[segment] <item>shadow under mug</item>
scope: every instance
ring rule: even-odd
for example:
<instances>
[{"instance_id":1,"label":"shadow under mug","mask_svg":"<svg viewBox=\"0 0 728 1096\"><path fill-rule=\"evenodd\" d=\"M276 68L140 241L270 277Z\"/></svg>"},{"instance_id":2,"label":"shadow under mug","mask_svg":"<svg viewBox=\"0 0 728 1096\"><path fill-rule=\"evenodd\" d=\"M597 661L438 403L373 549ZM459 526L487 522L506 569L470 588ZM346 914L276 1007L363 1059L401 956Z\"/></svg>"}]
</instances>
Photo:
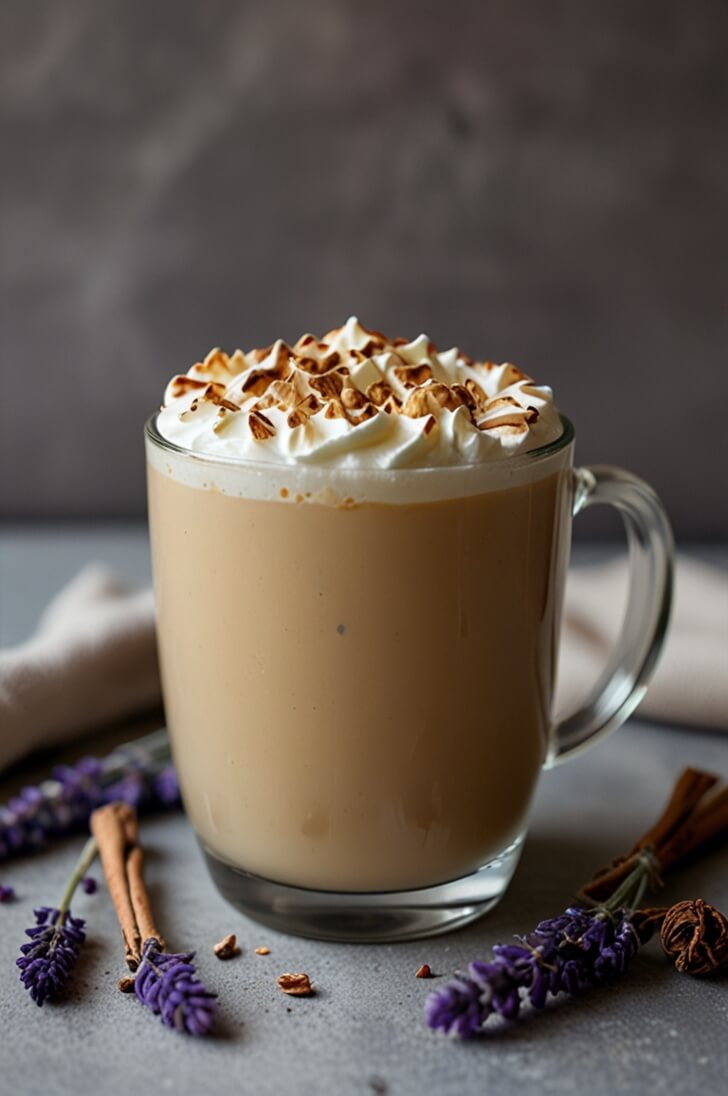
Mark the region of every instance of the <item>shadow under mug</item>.
<instances>
[{"instance_id":1,"label":"shadow under mug","mask_svg":"<svg viewBox=\"0 0 728 1096\"><path fill-rule=\"evenodd\" d=\"M665 511L651 488L627 472L609 467L573 468L574 429L566 418L559 441L518 457L482 465L366 472L297 465L293 467L202 456L164 440L152 418L146 428L150 519L161 670L167 718L183 799L216 885L236 907L274 928L319 938L352 941L399 940L446 931L481 916L501 898L516 868L538 773L578 752L625 721L641 699L664 640L671 602L673 544ZM624 519L631 561L630 593L621 635L599 681L580 709L558 724L551 716L572 515L599 503L615 507Z\"/></svg>"}]
</instances>

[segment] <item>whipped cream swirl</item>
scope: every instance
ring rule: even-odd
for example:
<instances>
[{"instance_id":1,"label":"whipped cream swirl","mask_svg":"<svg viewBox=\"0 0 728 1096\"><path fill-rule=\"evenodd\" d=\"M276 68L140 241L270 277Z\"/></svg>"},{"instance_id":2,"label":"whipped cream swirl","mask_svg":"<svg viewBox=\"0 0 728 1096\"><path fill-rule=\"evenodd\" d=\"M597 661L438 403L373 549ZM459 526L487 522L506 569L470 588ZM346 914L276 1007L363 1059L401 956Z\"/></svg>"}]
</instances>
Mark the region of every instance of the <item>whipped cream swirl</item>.
<instances>
[{"instance_id":1,"label":"whipped cream swirl","mask_svg":"<svg viewBox=\"0 0 728 1096\"><path fill-rule=\"evenodd\" d=\"M341 468L378 469L452 466L488 462L529 451L557 440L563 431L550 388L538 385L513 365L474 361L455 348L440 352L424 334L410 342L365 329L355 317L320 338L307 333L291 347L280 339L268 347L229 355L218 349L169 382L157 425L162 436L181 447L201 454L287 465L310 464Z\"/></svg>"}]
</instances>

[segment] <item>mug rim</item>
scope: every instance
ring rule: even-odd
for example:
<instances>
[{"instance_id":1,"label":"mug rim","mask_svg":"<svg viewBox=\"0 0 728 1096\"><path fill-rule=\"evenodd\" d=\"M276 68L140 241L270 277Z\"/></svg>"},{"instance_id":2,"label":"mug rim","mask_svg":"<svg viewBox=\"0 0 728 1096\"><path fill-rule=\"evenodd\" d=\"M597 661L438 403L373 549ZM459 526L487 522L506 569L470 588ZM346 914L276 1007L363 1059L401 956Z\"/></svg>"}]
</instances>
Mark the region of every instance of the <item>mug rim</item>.
<instances>
[{"instance_id":1,"label":"mug rim","mask_svg":"<svg viewBox=\"0 0 728 1096\"><path fill-rule=\"evenodd\" d=\"M482 470L489 467L501 467L504 463L515 471L531 464L540 463L573 443L575 439L575 429L570 419L559 411L562 432L557 439L525 453L500 460L448 465L420 466L409 466L389 468L353 468L315 463L252 460L244 457L224 456L196 451L171 441L160 433L157 423L161 410L148 417L144 428L145 438L155 447L187 458L195 462L212 467L238 468L279 473L302 468L329 471L338 475L370 477L380 475L403 477L423 477L446 471L452 472Z\"/></svg>"}]
</instances>

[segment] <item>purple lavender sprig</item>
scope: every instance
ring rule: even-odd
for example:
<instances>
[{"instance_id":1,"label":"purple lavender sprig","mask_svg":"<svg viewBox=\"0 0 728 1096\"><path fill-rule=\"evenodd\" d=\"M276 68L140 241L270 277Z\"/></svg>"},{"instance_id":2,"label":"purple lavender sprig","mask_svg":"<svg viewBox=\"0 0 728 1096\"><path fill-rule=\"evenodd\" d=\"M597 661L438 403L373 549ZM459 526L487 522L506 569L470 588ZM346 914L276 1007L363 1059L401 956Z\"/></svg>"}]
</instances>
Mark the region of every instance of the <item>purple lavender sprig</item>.
<instances>
[{"instance_id":1,"label":"purple lavender sprig","mask_svg":"<svg viewBox=\"0 0 728 1096\"><path fill-rule=\"evenodd\" d=\"M10 885L6 885L0 884L0 904L14 901L16 897L15 889Z\"/></svg>"},{"instance_id":2,"label":"purple lavender sprig","mask_svg":"<svg viewBox=\"0 0 728 1096\"><path fill-rule=\"evenodd\" d=\"M540 922L534 931L523 937L517 937L517 944L494 946L492 961L472 961L466 974L459 974L428 996L425 1006L426 1023L431 1027L463 1039L479 1034L491 1015L496 1014L507 1020L516 1019L525 1000L539 1010L545 1006L548 996L564 992L574 996L587 988L607 984L620 976L643 943L650 937L653 926L636 923L634 911L642 897L648 878L654 870L654 859L646 852L609 901L590 909L572 906L559 916Z\"/></svg>"},{"instance_id":3,"label":"purple lavender sprig","mask_svg":"<svg viewBox=\"0 0 728 1096\"><path fill-rule=\"evenodd\" d=\"M70 878L59 907L39 907L34 910L36 924L25 931L31 942L20 946L21 956L16 962L21 972L19 978L37 1005L42 1006L44 1002L57 997L69 980L78 959L81 947L85 939L85 923L83 919L73 917L70 908L70 903L77 888L98 852L96 840L92 837L86 844Z\"/></svg>"},{"instance_id":4,"label":"purple lavender sprig","mask_svg":"<svg viewBox=\"0 0 728 1096\"><path fill-rule=\"evenodd\" d=\"M169 1027L193 1035L205 1035L212 1026L217 1005L216 994L209 992L197 978L193 961L194 953L167 954L162 951L158 940L152 937L144 942L141 962L135 976L134 988L137 998L154 1013L160 1016L163 1023Z\"/></svg>"},{"instance_id":5,"label":"purple lavender sprig","mask_svg":"<svg viewBox=\"0 0 728 1096\"><path fill-rule=\"evenodd\" d=\"M45 1000L57 997L68 980L77 961L81 946L85 939L85 923L83 919L73 917L70 912L48 907L39 907L34 910L37 925L25 931L31 942L21 946L22 957L16 961L21 970L21 980L38 1006L42 1006Z\"/></svg>"},{"instance_id":6,"label":"purple lavender sprig","mask_svg":"<svg viewBox=\"0 0 728 1096\"><path fill-rule=\"evenodd\" d=\"M44 847L50 839L84 826L94 808L120 798L138 808L161 805L172 806L179 802L179 791L174 770L170 763L169 743L165 731L157 731L136 741L120 746L105 758L85 758L73 766L61 765L53 769L52 778L35 787L27 787L0 809L0 861Z\"/></svg>"}]
</instances>

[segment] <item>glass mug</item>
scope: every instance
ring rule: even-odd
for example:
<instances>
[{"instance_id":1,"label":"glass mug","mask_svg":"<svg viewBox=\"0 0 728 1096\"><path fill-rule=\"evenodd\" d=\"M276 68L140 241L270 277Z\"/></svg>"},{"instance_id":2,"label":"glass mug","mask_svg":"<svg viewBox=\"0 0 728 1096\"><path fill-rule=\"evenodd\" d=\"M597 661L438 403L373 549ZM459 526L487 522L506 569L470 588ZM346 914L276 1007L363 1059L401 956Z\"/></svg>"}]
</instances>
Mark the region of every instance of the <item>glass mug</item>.
<instances>
[{"instance_id":1,"label":"glass mug","mask_svg":"<svg viewBox=\"0 0 728 1096\"><path fill-rule=\"evenodd\" d=\"M162 438L153 417L146 426L150 523L162 683L171 742L186 809L218 888L238 909L278 929L325 939L370 941L412 938L457 927L483 914L502 897L518 862L537 776L623 723L641 699L666 633L672 589L672 536L664 510L650 487L629 473L610 467L572 469L574 431L566 418L560 440L529 453L489 464L370 472L268 464L194 454ZM552 708L563 592L569 556L572 515L593 504L614 505L624 518L630 548L631 586L621 637L600 680L577 713L554 724Z\"/></svg>"}]
</instances>

